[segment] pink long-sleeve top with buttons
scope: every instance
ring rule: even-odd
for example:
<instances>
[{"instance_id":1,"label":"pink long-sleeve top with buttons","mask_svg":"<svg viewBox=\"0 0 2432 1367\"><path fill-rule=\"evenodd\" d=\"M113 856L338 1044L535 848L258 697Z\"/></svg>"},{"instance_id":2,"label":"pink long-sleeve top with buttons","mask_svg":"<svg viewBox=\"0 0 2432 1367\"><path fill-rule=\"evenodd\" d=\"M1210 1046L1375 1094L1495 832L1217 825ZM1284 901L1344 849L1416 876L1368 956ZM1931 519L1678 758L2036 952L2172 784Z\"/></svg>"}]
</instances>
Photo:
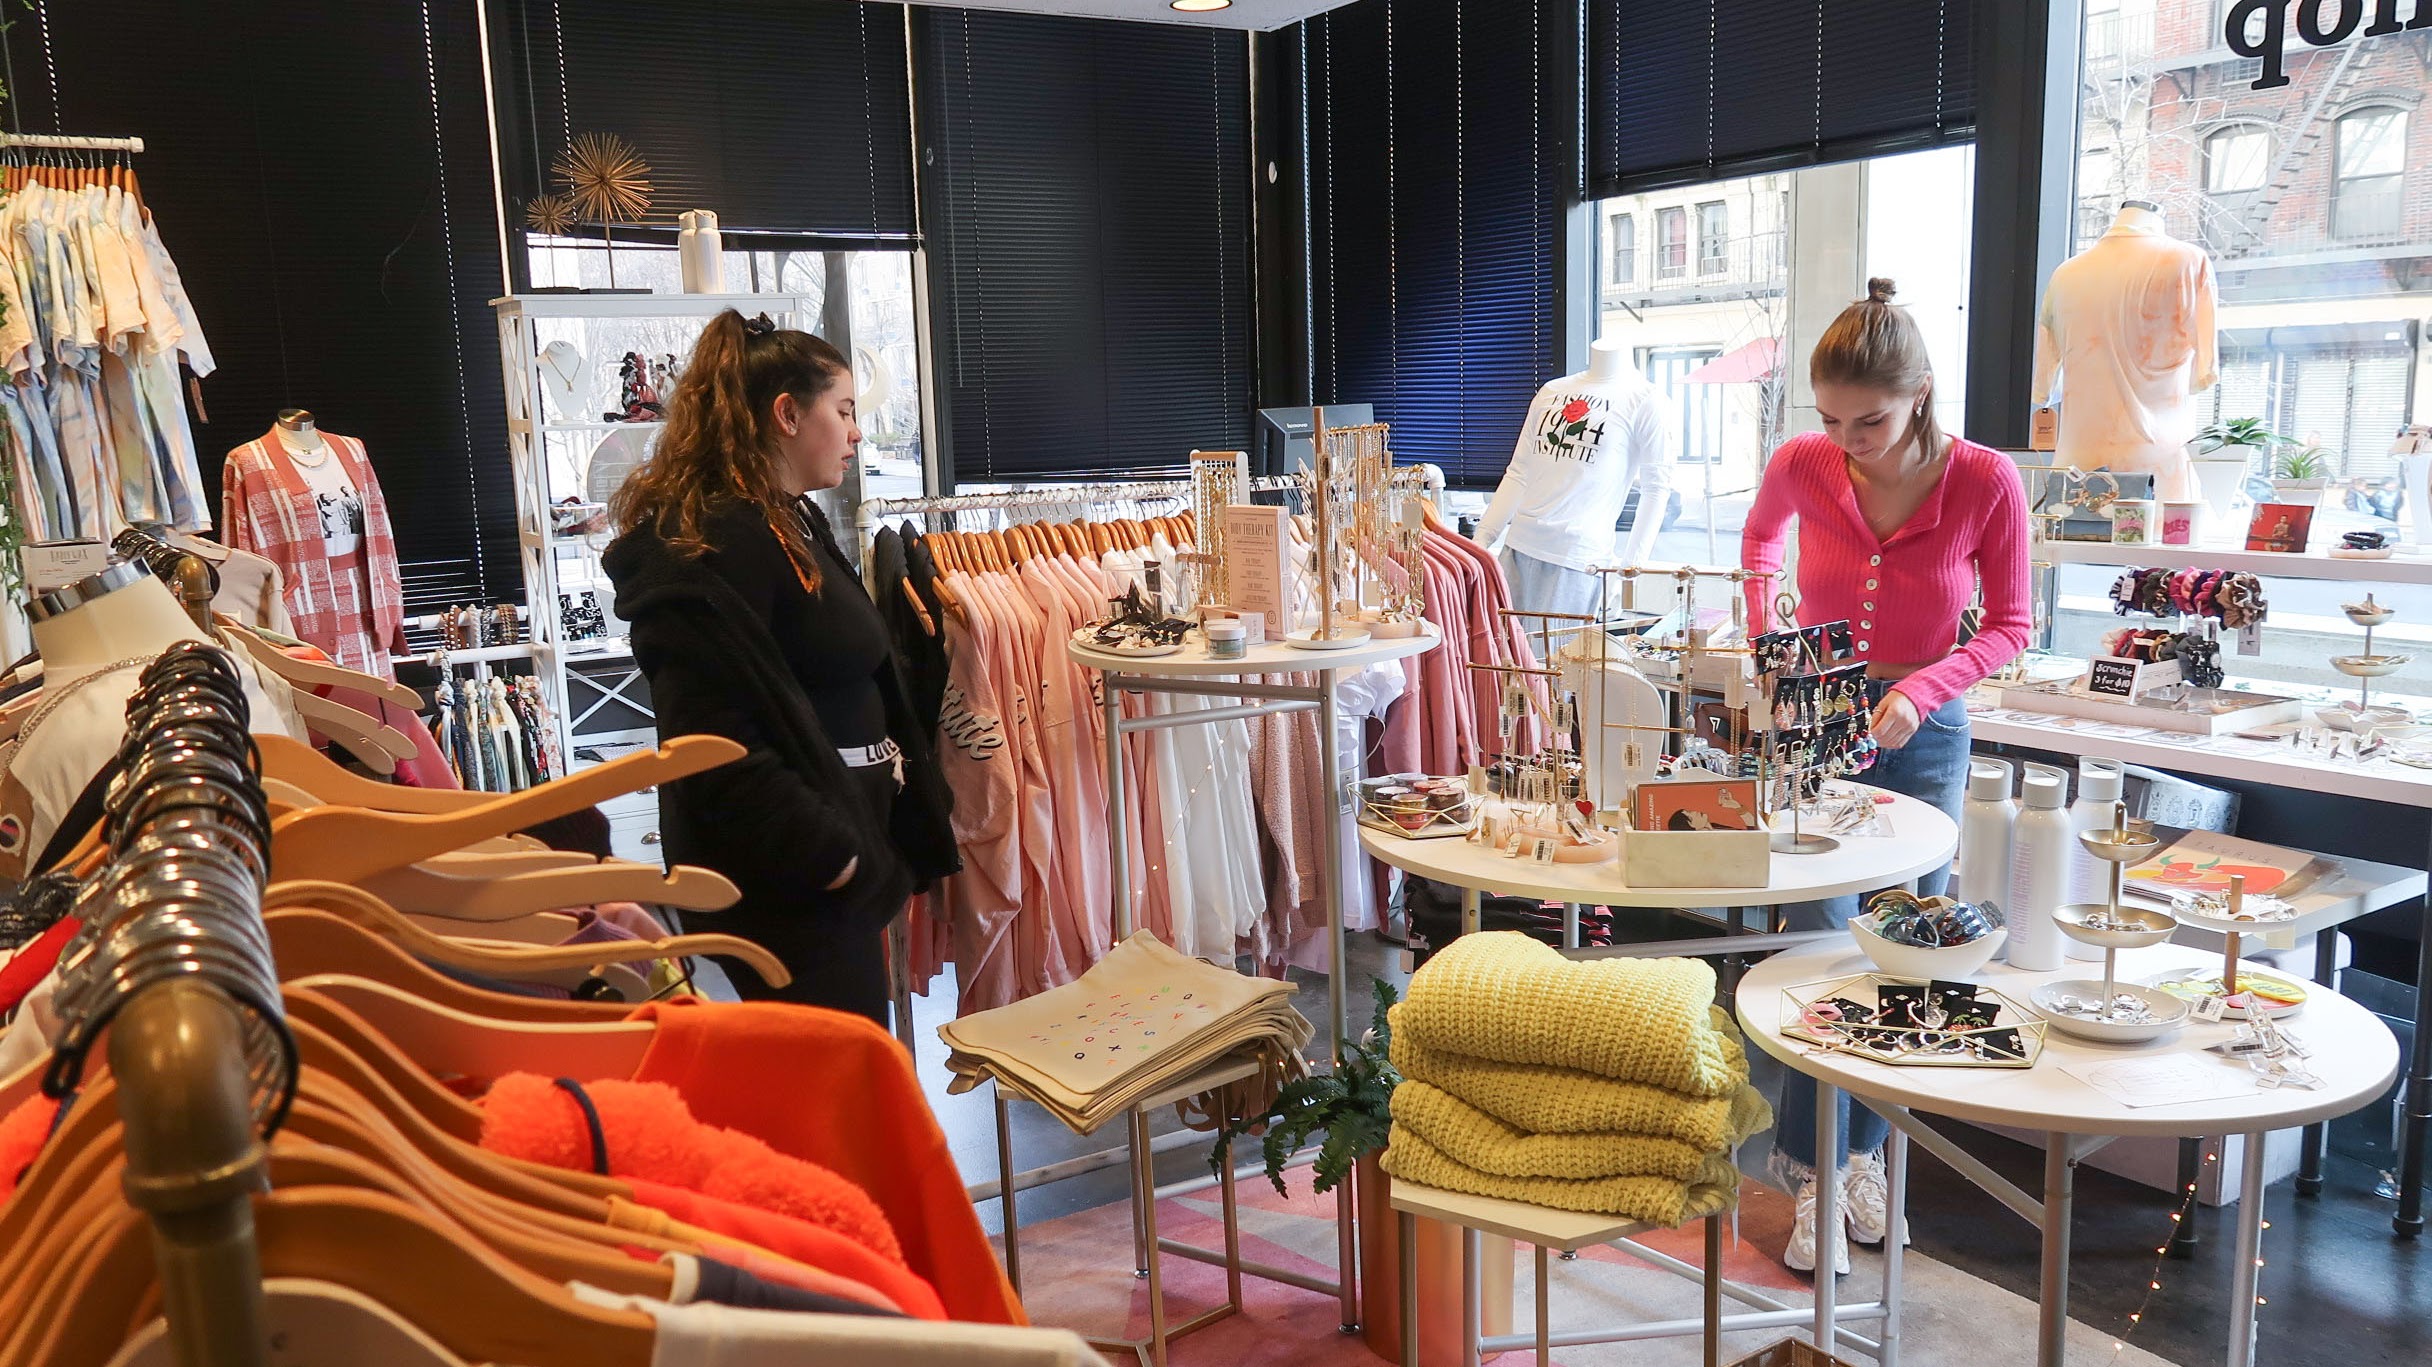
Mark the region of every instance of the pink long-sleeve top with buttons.
<instances>
[{"instance_id":1,"label":"pink long-sleeve top with buttons","mask_svg":"<svg viewBox=\"0 0 2432 1367\"><path fill-rule=\"evenodd\" d=\"M1781 569L1789 524L1799 522L1798 613L1803 625L1849 620L1860 659L1903 664L1930 662L1893 686L1928 713L1996 671L2026 649L2030 635L2029 529L2021 480L2012 461L1993 448L1955 439L1942 478L1909 520L1888 539L1878 540L1860 510L1843 451L1823 434L1804 434L1776 449L1741 535L1741 566L1770 574ZM1752 580L1747 587L1751 632L1769 631L1774 586ZM1977 634L1954 651L1960 620L1981 582L1984 613Z\"/></svg>"}]
</instances>

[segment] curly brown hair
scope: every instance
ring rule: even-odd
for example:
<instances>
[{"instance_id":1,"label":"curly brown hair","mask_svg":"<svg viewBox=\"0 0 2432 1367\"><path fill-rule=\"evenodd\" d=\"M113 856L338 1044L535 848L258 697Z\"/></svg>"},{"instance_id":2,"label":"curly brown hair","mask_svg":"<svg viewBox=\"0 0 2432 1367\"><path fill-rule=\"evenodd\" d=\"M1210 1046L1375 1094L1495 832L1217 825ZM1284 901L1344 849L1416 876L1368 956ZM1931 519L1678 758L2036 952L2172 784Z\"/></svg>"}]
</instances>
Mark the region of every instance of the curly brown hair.
<instances>
[{"instance_id":1,"label":"curly brown hair","mask_svg":"<svg viewBox=\"0 0 2432 1367\"><path fill-rule=\"evenodd\" d=\"M730 308L715 316L704 329L669 399L666 421L649 460L633 472L611 499L610 510L620 534L647 528L681 553L695 557L709 549L703 531L710 504L722 498L740 499L759 507L808 587L816 591L821 574L791 496L780 481L772 429L774 403L782 393L811 404L851 368L837 348L810 333L773 327L764 316L748 320Z\"/></svg>"}]
</instances>

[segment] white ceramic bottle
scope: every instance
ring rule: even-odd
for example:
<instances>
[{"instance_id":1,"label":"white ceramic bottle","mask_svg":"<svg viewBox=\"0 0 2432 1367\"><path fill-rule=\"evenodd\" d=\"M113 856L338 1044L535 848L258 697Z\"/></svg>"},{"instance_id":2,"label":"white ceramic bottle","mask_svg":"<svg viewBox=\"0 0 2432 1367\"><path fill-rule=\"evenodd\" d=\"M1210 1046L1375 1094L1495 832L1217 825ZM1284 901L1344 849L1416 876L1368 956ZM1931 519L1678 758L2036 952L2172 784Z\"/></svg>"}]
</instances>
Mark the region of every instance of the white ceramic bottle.
<instances>
[{"instance_id":1,"label":"white ceramic bottle","mask_svg":"<svg viewBox=\"0 0 2432 1367\"><path fill-rule=\"evenodd\" d=\"M2115 806L2124 790L2124 764L2115 760L2088 758L2080 761L2077 798L2069 810L2071 837L2069 844L2070 868L2063 904L2091 904L2105 901L2108 897L2110 864L2095 858L2075 837L2078 832L2112 826ZM2102 947L2065 937L2064 951L2074 959L2098 960L2103 957Z\"/></svg>"},{"instance_id":2,"label":"white ceramic bottle","mask_svg":"<svg viewBox=\"0 0 2432 1367\"><path fill-rule=\"evenodd\" d=\"M2074 835L2066 809L2067 780L2065 771L2046 765L2028 764L2022 787L2024 803L2015 825L2010 902L2005 907L2009 932L2007 959L2014 966L2036 972L2060 967L2064 959L2063 938L2053 913L2066 896Z\"/></svg>"},{"instance_id":3,"label":"white ceramic bottle","mask_svg":"<svg viewBox=\"0 0 2432 1367\"><path fill-rule=\"evenodd\" d=\"M2014 770L2007 760L1977 758L1970 765L1966 796L1962 810L1953 895L1963 902L1980 903L1989 900L2007 910L2011 899L2012 845L2017 809L2011 795Z\"/></svg>"}]
</instances>

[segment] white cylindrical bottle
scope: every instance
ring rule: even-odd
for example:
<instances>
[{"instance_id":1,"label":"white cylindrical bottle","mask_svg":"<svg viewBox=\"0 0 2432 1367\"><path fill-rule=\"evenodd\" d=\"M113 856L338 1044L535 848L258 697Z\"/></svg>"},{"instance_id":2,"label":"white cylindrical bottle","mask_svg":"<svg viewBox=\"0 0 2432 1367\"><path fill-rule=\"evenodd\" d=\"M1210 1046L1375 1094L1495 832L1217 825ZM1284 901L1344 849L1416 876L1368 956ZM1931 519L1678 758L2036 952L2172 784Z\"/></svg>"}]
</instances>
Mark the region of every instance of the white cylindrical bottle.
<instances>
[{"instance_id":1,"label":"white cylindrical bottle","mask_svg":"<svg viewBox=\"0 0 2432 1367\"><path fill-rule=\"evenodd\" d=\"M2010 901L2012 829L2018 812L2012 797L2013 768L2007 760L1977 759L1971 763L1961 818L1954 895L1963 902L1979 904L1989 900L2007 910Z\"/></svg>"},{"instance_id":2,"label":"white cylindrical bottle","mask_svg":"<svg viewBox=\"0 0 2432 1367\"><path fill-rule=\"evenodd\" d=\"M2088 758L2080 761L2077 798L2069 810L2071 837L2069 844L2070 870L2063 904L2093 904L2107 901L2111 864L2096 858L2075 837L2078 832L2112 826L2115 806L2124 791L2124 764L2115 760ZM2103 956L2102 947L2069 938L2063 948L2072 959L2100 960Z\"/></svg>"},{"instance_id":3,"label":"white cylindrical bottle","mask_svg":"<svg viewBox=\"0 0 2432 1367\"><path fill-rule=\"evenodd\" d=\"M2063 939L2053 912L2066 896L2074 834L2064 805L2068 791L2065 770L2030 763L2022 786L2023 806L2015 825L2010 903L2005 908L2009 930L2007 957L2011 965L2034 972L2059 968L2064 960Z\"/></svg>"}]
</instances>

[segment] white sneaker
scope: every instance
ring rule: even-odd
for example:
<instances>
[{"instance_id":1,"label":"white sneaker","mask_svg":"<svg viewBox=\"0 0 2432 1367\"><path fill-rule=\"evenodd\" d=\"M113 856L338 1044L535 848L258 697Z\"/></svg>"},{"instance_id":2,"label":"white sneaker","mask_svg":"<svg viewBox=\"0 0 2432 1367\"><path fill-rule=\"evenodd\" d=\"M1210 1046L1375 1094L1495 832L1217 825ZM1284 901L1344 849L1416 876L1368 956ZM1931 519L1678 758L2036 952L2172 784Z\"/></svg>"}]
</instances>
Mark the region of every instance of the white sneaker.
<instances>
[{"instance_id":1,"label":"white sneaker","mask_svg":"<svg viewBox=\"0 0 2432 1367\"><path fill-rule=\"evenodd\" d=\"M1800 1185L1796 1199L1794 1225L1782 1259L1791 1270L1812 1272L1816 1269L1816 1214L1817 1192L1815 1176L1810 1175ZM1846 1219L1837 1219L1829 1235L1835 1273L1846 1274L1851 1269Z\"/></svg>"},{"instance_id":2,"label":"white sneaker","mask_svg":"<svg viewBox=\"0 0 2432 1367\"><path fill-rule=\"evenodd\" d=\"M1844 1174L1842 1190L1851 1237L1860 1243L1871 1245L1883 1243L1888 1231L1888 1181L1883 1157L1880 1153L1852 1154Z\"/></svg>"}]
</instances>

